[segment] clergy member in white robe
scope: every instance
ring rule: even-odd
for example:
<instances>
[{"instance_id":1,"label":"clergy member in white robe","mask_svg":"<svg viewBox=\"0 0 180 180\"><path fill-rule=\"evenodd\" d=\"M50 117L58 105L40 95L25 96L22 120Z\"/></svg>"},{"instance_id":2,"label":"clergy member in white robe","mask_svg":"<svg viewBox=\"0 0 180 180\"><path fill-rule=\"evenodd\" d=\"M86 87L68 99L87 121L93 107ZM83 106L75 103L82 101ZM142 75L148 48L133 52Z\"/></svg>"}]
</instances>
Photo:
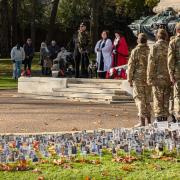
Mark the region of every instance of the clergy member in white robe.
<instances>
[{"instance_id":1,"label":"clergy member in white robe","mask_svg":"<svg viewBox=\"0 0 180 180\"><path fill-rule=\"evenodd\" d=\"M112 41L108 38L109 32L107 31L103 31L101 35L102 39L98 41L95 47L95 52L97 55L96 62L97 60L97 70L99 78L104 78L102 79L106 78L106 75L107 71L109 71L111 67L112 61Z\"/></svg>"}]
</instances>

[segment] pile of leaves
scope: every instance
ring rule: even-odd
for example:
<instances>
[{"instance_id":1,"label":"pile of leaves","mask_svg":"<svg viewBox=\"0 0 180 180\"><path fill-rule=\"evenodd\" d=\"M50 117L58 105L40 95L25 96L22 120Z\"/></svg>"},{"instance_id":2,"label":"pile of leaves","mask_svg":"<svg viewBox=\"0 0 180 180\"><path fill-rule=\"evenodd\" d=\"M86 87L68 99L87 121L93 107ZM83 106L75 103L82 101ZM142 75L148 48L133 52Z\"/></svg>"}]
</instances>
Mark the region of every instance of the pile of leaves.
<instances>
[{"instance_id":1,"label":"pile of leaves","mask_svg":"<svg viewBox=\"0 0 180 180\"><path fill-rule=\"evenodd\" d=\"M22 160L16 163L9 163L5 164L3 163L4 164L0 164L0 171L28 171L33 169L30 165L26 160Z\"/></svg>"},{"instance_id":2,"label":"pile of leaves","mask_svg":"<svg viewBox=\"0 0 180 180\"><path fill-rule=\"evenodd\" d=\"M115 157L113 160L112 158L112 162L125 163L131 163L138 160L139 159L133 156L125 156L123 157Z\"/></svg>"}]
</instances>

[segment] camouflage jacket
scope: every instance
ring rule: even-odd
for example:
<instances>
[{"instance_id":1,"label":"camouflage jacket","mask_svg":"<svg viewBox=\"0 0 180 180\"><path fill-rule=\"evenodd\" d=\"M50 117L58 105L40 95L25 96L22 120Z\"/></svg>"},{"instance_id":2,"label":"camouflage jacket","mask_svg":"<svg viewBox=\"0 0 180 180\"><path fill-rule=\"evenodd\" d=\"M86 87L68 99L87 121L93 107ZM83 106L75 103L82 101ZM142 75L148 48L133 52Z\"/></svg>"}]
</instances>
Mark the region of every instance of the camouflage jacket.
<instances>
[{"instance_id":1,"label":"camouflage jacket","mask_svg":"<svg viewBox=\"0 0 180 180\"><path fill-rule=\"evenodd\" d=\"M132 50L130 58L128 62L128 81L133 81L133 84L140 86L142 86L146 85L147 77L147 67L148 63L149 47L145 44L138 44L136 48Z\"/></svg>"},{"instance_id":2,"label":"camouflage jacket","mask_svg":"<svg viewBox=\"0 0 180 180\"><path fill-rule=\"evenodd\" d=\"M147 80L148 83L154 85L169 85L170 83L170 78L168 70L167 62L168 58L167 56L168 52L168 44L166 41L162 40L158 40L153 46L150 52L148 60Z\"/></svg>"},{"instance_id":3,"label":"camouflage jacket","mask_svg":"<svg viewBox=\"0 0 180 180\"><path fill-rule=\"evenodd\" d=\"M168 67L169 73L171 77L175 77L176 80L180 80L180 34L170 40L170 42L168 52Z\"/></svg>"},{"instance_id":4,"label":"camouflage jacket","mask_svg":"<svg viewBox=\"0 0 180 180\"><path fill-rule=\"evenodd\" d=\"M89 34L87 31L81 32L79 30L78 35L78 48L81 54L83 51L87 51L89 48L90 39Z\"/></svg>"}]
</instances>

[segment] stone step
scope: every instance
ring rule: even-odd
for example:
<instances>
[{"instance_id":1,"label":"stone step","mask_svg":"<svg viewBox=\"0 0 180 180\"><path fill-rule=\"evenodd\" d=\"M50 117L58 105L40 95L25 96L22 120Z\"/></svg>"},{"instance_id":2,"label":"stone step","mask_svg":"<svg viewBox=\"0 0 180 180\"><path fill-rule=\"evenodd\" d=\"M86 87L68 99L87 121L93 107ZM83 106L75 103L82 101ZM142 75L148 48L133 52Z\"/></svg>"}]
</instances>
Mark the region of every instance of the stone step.
<instances>
[{"instance_id":1,"label":"stone step","mask_svg":"<svg viewBox=\"0 0 180 180\"><path fill-rule=\"evenodd\" d=\"M109 101L109 104L119 104L130 103L134 103L134 101L135 100L131 99L128 101L129 100L123 101L124 100L118 101L118 100L116 101L112 100L114 101Z\"/></svg>"},{"instance_id":2,"label":"stone step","mask_svg":"<svg viewBox=\"0 0 180 180\"><path fill-rule=\"evenodd\" d=\"M92 99L78 98L66 98L66 100L78 102L84 103L88 103L103 104L111 104L111 100L97 99Z\"/></svg>"},{"instance_id":3,"label":"stone step","mask_svg":"<svg viewBox=\"0 0 180 180\"><path fill-rule=\"evenodd\" d=\"M78 93L82 93L97 94L103 94L118 95L127 95L127 92L122 90L111 89L107 89L93 88L90 89L82 88L70 87L72 88L57 88L53 89L53 92L67 92Z\"/></svg>"},{"instance_id":4,"label":"stone step","mask_svg":"<svg viewBox=\"0 0 180 180\"><path fill-rule=\"evenodd\" d=\"M87 103L93 103L98 104L96 103L101 104L122 104L129 103L133 103L135 102L131 100L127 101L129 100L123 101L124 100L118 101L109 100L97 99L99 100L95 99L91 99L77 98L73 98L69 99L71 98L65 98L68 100L77 102L78 100L78 102Z\"/></svg>"},{"instance_id":5,"label":"stone step","mask_svg":"<svg viewBox=\"0 0 180 180\"><path fill-rule=\"evenodd\" d=\"M75 98L93 99L101 99L106 100L121 101L121 100L126 101L132 100L132 97L130 96L121 95L117 95L101 94L94 94L84 93L80 93L64 92L53 92L53 96L60 97Z\"/></svg>"},{"instance_id":6,"label":"stone step","mask_svg":"<svg viewBox=\"0 0 180 180\"><path fill-rule=\"evenodd\" d=\"M70 78L72 79L68 79L68 83L73 83L78 84L89 83L93 84L91 83L108 83L108 84L112 83L121 84L123 80L109 79L91 79L77 78Z\"/></svg>"},{"instance_id":7,"label":"stone step","mask_svg":"<svg viewBox=\"0 0 180 180\"><path fill-rule=\"evenodd\" d=\"M120 89L120 85L114 84L110 84L106 83L108 84L102 83L103 84L92 83L94 84L89 83L79 84L75 84L69 83L68 86L68 88L74 87L79 88L94 88L109 89L118 89L116 90Z\"/></svg>"},{"instance_id":8,"label":"stone step","mask_svg":"<svg viewBox=\"0 0 180 180\"><path fill-rule=\"evenodd\" d=\"M134 103L134 101L133 100L129 100L128 102L128 100L124 101L123 100L119 101L109 100L97 99L99 100L95 99L91 99L77 98L69 98L65 97L49 96L40 95L24 94L19 94L15 97L22 98L31 98L35 99L48 100L66 100L80 102L85 103L106 104L119 104L130 103Z\"/></svg>"},{"instance_id":9,"label":"stone step","mask_svg":"<svg viewBox=\"0 0 180 180\"><path fill-rule=\"evenodd\" d=\"M78 98L65 98L72 101L87 102L91 102L101 104L101 103L104 104L117 104L130 103L134 103L133 99L125 99L117 100L103 99L95 99L87 98L89 99L85 98L81 98L77 97Z\"/></svg>"}]
</instances>

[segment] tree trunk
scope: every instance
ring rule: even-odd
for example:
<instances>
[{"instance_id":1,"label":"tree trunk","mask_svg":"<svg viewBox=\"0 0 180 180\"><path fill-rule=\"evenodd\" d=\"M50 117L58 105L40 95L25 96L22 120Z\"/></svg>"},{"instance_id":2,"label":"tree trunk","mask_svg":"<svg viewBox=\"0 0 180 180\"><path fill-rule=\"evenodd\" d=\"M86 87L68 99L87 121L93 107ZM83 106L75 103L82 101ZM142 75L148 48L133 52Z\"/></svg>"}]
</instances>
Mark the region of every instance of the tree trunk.
<instances>
[{"instance_id":1,"label":"tree trunk","mask_svg":"<svg viewBox=\"0 0 180 180\"><path fill-rule=\"evenodd\" d=\"M1 26L0 31L0 51L1 57L7 57L9 54L9 37L8 39L9 35L9 24L8 9L9 9L8 6L8 1L6 0L1 0L0 3L0 22Z\"/></svg>"},{"instance_id":2,"label":"tree trunk","mask_svg":"<svg viewBox=\"0 0 180 180\"><path fill-rule=\"evenodd\" d=\"M53 34L55 26L56 19L57 13L59 2L61 0L54 0L53 2L51 14L49 26L49 29L46 40L47 40L47 44L48 43L52 40L53 36Z\"/></svg>"},{"instance_id":3,"label":"tree trunk","mask_svg":"<svg viewBox=\"0 0 180 180\"><path fill-rule=\"evenodd\" d=\"M91 0L91 24L90 31L92 42L92 46L94 47L96 43L99 38L98 35L99 37L99 9L101 2L100 4L100 0Z\"/></svg>"},{"instance_id":4,"label":"tree trunk","mask_svg":"<svg viewBox=\"0 0 180 180\"><path fill-rule=\"evenodd\" d=\"M12 48L15 44L16 46L17 41L17 37L18 35L17 31L18 19L17 20L18 6L19 0L13 0L12 4L12 8L11 23L11 46Z\"/></svg>"},{"instance_id":5,"label":"tree trunk","mask_svg":"<svg viewBox=\"0 0 180 180\"><path fill-rule=\"evenodd\" d=\"M32 0L32 10L31 25L31 36L33 47L35 47L35 35L36 29L35 25L36 13L36 0Z\"/></svg>"}]
</instances>

